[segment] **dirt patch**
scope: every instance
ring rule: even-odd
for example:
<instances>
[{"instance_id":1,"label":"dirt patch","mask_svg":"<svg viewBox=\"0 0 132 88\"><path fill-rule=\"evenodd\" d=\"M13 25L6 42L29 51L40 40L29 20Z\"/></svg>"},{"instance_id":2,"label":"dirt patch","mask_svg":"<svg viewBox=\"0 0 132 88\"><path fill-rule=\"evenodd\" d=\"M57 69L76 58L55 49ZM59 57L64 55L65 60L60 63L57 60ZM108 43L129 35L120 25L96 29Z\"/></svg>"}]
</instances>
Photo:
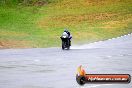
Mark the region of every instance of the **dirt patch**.
<instances>
[{"instance_id":1,"label":"dirt patch","mask_svg":"<svg viewBox=\"0 0 132 88\"><path fill-rule=\"evenodd\" d=\"M131 14L129 15L128 13L127 15L122 18L122 19L114 21L111 21L103 23L104 26L102 27L107 29L108 28L120 28L118 27L122 28L127 27L129 22L131 22L132 20L132 15Z\"/></svg>"},{"instance_id":2,"label":"dirt patch","mask_svg":"<svg viewBox=\"0 0 132 88\"><path fill-rule=\"evenodd\" d=\"M20 32L10 31L1 31L0 33L1 37L2 35L5 36L10 36L8 35L15 36L28 36L28 34ZM3 30L4 30L4 29L3 28Z\"/></svg>"},{"instance_id":3,"label":"dirt patch","mask_svg":"<svg viewBox=\"0 0 132 88\"><path fill-rule=\"evenodd\" d=\"M82 22L87 22L92 23L96 21L106 20L110 20L111 19L115 16L118 16L118 14L112 13L100 13L96 14L86 14L74 15L70 15L56 16L46 18L42 20L38 23L40 27L44 27L55 26L70 25L76 25Z\"/></svg>"},{"instance_id":4,"label":"dirt patch","mask_svg":"<svg viewBox=\"0 0 132 88\"><path fill-rule=\"evenodd\" d=\"M30 44L32 42L26 41L21 41L7 40L0 40L0 48L27 48L31 47Z\"/></svg>"},{"instance_id":5,"label":"dirt patch","mask_svg":"<svg viewBox=\"0 0 132 88\"><path fill-rule=\"evenodd\" d=\"M86 8L89 6L100 6L109 4L109 5L114 3L118 3L122 1L120 0L62 0L60 3L56 4L56 8L65 8L63 9L68 8L70 9L83 7Z\"/></svg>"},{"instance_id":6,"label":"dirt patch","mask_svg":"<svg viewBox=\"0 0 132 88\"><path fill-rule=\"evenodd\" d=\"M63 22L72 22L77 21L75 22L87 21L94 20L92 21L98 20L111 19L111 17L116 16L117 16L117 14L107 13L101 13L97 14L85 14L77 15L73 15L59 16L53 17L49 20L55 20Z\"/></svg>"}]
</instances>

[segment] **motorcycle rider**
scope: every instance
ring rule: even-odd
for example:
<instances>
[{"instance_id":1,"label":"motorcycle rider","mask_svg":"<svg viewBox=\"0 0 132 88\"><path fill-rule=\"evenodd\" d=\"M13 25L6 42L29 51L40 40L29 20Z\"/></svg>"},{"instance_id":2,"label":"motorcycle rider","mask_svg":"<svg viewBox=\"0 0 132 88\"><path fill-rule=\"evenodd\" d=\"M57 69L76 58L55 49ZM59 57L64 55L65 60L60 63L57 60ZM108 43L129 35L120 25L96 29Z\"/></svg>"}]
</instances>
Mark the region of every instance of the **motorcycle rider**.
<instances>
[{"instance_id":1,"label":"motorcycle rider","mask_svg":"<svg viewBox=\"0 0 132 88\"><path fill-rule=\"evenodd\" d=\"M66 29L64 29L64 33L65 31L68 35L69 41L70 41L70 45L71 47L71 42L72 36L68 30Z\"/></svg>"}]
</instances>

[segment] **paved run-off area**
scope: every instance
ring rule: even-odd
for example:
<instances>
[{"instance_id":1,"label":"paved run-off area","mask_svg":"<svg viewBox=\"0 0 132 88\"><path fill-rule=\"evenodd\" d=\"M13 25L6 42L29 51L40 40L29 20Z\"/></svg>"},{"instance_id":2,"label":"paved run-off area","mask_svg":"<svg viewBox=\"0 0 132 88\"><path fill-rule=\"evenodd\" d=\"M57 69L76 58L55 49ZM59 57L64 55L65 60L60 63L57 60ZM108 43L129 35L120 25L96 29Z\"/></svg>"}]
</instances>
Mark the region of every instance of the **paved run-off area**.
<instances>
[{"instance_id":1,"label":"paved run-off area","mask_svg":"<svg viewBox=\"0 0 132 88\"><path fill-rule=\"evenodd\" d=\"M74 46L74 44L71 48L71 50L66 50L64 51L60 49L62 48L46 48L26 49L6 49L0 50L0 88L131 88L132 84L132 83L128 84L87 84L83 86L78 85L76 82L75 77L77 68L79 65L83 65L87 73L97 73L101 74L102 73L107 74L114 73L112 74L120 73L120 74L124 73L132 75L132 36L130 33L129 35L109 40L105 41L100 41L100 42L83 45Z\"/></svg>"}]
</instances>

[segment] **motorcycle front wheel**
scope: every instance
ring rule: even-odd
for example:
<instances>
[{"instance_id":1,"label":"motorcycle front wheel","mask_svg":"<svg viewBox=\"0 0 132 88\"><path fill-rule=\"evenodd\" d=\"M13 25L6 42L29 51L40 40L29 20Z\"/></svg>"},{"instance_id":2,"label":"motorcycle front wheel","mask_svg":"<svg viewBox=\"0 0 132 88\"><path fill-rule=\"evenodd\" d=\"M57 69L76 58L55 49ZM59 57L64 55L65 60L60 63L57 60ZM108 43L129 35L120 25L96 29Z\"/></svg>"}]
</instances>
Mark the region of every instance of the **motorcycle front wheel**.
<instances>
[{"instance_id":1,"label":"motorcycle front wheel","mask_svg":"<svg viewBox=\"0 0 132 88\"><path fill-rule=\"evenodd\" d=\"M65 43L66 42L62 41L62 50L66 49L65 48Z\"/></svg>"}]
</instances>

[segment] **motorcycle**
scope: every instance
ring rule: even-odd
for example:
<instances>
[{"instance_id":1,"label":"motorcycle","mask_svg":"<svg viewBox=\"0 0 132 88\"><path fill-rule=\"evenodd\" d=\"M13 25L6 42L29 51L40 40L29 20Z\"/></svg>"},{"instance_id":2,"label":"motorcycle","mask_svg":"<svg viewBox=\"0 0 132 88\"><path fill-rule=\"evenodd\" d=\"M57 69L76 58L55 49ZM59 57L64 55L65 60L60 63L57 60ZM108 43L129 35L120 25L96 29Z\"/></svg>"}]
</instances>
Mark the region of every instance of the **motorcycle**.
<instances>
[{"instance_id":1,"label":"motorcycle","mask_svg":"<svg viewBox=\"0 0 132 88\"><path fill-rule=\"evenodd\" d=\"M65 49L69 50L71 45L70 44L70 38L69 38L67 33L64 32L60 38L61 38L62 42L62 49L64 50Z\"/></svg>"}]
</instances>

